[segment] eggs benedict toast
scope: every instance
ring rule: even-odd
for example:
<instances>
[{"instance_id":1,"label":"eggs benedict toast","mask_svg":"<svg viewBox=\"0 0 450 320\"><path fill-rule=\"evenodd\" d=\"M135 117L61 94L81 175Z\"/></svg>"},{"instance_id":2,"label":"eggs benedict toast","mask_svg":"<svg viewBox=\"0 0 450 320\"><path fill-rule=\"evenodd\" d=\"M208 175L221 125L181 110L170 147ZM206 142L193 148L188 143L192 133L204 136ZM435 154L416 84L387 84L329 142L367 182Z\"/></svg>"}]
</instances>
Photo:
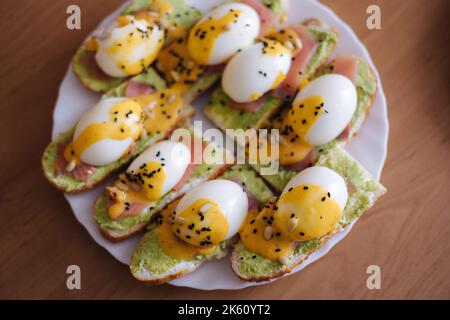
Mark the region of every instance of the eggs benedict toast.
<instances>
[{"instance_id":1,"label":"eggs benedict toast","mask_svg":"<svg viewBox=\"0 0 450 320\"><path fill-rule=\"evenodd\" d=\"M277 191L281 192L286 184L296 173L314 164L321 154L325 153L336 144L345 145L359 130L369 112L377 91L377 79L370 65L362 58L351 55L338 55L334 60L323 67L311 77L311 81L305 85L292 104L286 104L271 117L269 121L272 127L280 129L280 168L277 174L263 176Z\"/></svg>"},{"instance_id":2,"label":"eggs benedict toast","mask_svg":"<svg viewBox=\"0 0 450 320\"><path fill-rule=\"evenodd\" d=\"M123 241L141 231L148 225L154 215L175 199L185 194L189 190L208 180L216 177L225 171L231 165L215 163L205 147L207 142L197 138L192 132L193 140L185 143L167 140L157 143L149 147L133 161L125 172L121 173L97 200L94 206L94 218L98 225L103 236L113 242ZM214 155L225 154L223 149L215 146L208 142L208 150L214 149ZM202 159L201 163L196 163L197 159ZM198 142L196 147L194 139Z\"/></svg>"},{"instance_id":3,"label":"eggs benedict toast","mask_svg":"<svg viewBox=\"0 0 450 320\"><path fill-rule=\"evenodd\" d=\"M153 285L163 283L182 276L194 271L205 261L223 258L228 253L228 248L235 240L235 236L246 217L248 208L252 210L260 204L269 200L273 195L264 183L249 166L235 166L226 172L218 179L206 182L191 190L183 197L170 203L158 216L155 222L151 224L149 230L141 240L133 254L130 265L130 269L133 276L140 281Z\"/></svg>"},{"instance_id":4,"label":"eggs benedict toast","mask_svg":"<svg viewBox=\"0 0 450 320\"><path fill-rule=\"evenodd\" d=\"M327 59L334 49L338 40L337 30L329 28L319 21L311 19L299 24L277 31L273 31L265 35L253 46L243 50L234 56L226 66L222 80L222 86L213 92L210 102L204 109L205 115L216 125L223 130L230 129L238 129L259 128L265 124L271 115L277 111L285 100L292 100L301 84L312 76Z\"/></svg>"},{"instance_id":5,"label":"eggs benedict toast","mask_svg":"<svg viewBox=\"0 0 450 320\"><path fill-rule=\"evenodd\" d=\"M195 111L190 105L185 105L181 96L182 92L177 86L167 87L165 81L152 69L147 69L144 73L112 90L102 97L99 102L84 114L74 128L63 133L45 149L42 159L42 166L45 176L51 184L60 190L69 193L81 192L92 188L104 180L113 172L129 162L151 144L156 142L168 136L171 131L185 123ZM133 94L136 87L152 88L152 92L137 96Z\"/></svg>"},{"instance_id":6,"label":"eggs benedict toast","mask_svg":"<svg viewBox=\"0 0 450 320\"><path fill-rule=\"evenodd\" d=\"M296 174L287 184L279 197L271 200L258 212L250 212L244 225L240 232L240 240L234 248L231 257L231 263L233 271L239 278L245 281L268 281L282 276L293 271L295 267L324 245L330 237L353 222L374 205L377 201L387 190L369 174L361 165L337 144L326 153L321 155L315 165Z\"/></svg>"},{"instance_id":7,"label":"eggs benedict toast","mask_svg":"<svg viewBox=\"0 0 450 320\"><path fill-rule=\"evenodd\" d=\"M152 64L158 55L163 45L170 43L175 38L182 37L187 31L201 16L200 12L187 4L184 0L134 0L109 27L103 30L97 29L83 44L78 50L72 61L72 65L74 73L86 87L93 91L100 92L105 92L121 84L128 78L142 72Z\"/></svg>"}]
</instances>

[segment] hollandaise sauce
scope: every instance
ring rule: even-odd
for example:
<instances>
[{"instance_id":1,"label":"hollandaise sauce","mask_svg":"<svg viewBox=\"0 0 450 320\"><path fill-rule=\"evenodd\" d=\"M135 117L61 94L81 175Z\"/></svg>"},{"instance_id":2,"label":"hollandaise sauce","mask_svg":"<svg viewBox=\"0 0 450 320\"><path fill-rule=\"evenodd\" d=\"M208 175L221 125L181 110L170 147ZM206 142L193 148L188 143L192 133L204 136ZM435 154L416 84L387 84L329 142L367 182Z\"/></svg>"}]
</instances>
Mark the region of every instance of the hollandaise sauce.
<instances>
[{"instance_id":1,"label":"hollandaise sauce","mask_svg":"<svg viewBox=\"0 0 450 320\"><path fill-rule=\"evenodd\" d=\"M268 259L282 261L292 254L297 242L320 238L335 229L338 223L342 213L338 203L332 199L330 194L319 185L305 184L290 189L277 200L273 200L266 205L260 212L250 212L246 222L240 233L241 240L243 244L247 249L260 255Z\"/></svg>"},{"instance_id":2,"label":"hollandaise sauce","mask_svg":"<svg viewBox=\"0 0 450 320\"><path fill-rule=\"evenodd\" d=\"M115 58L116 66L128 75L133 75L138 74L145 70L156 58L163 44L163 39L162 37L155 43L149 40L154 26L150 26L144 30L138 27L133 28L129 33L117 39L107 48L107 52L110 56ZM141 59L133 59L133 57L139 51L143 51L148 53ZM133 23L134 20L126 17L119 17L123 19L121 23L126 25Z\"/></svg>"},{"instance_id":3,"label":"hollandaise sauce","mask_svg":"<svg viewBox=\"0 0 450 320\"><path fill-rule=\"evenodd\" d=\"M130 213L131 206L136 204L144 207L158 199L162 196L162 189L166 175L164 160L160 159L159 161L151 161L144 163L136 170L129 171L125 174L121 174L112 187L107 187L107 193L114 203L108 208L108 213L111 219L116 219L125 214Z\"/></svg>"},{"instance_id":4,"label":"hollandaise sauce","mask_svg":"<svg viewBox=\"0 0 450 320\"><path fill-rule=\"evenodd\" d=\"M185 28L173 18L174 9L172 3L166 0L153 0L148 9L148 10L135 12L134 16L138 19L144 19L151 23L156 23L166 30L166 36L170 38L176 38L180 37L185 36L187 32Z\"/></svg>"},{"instance_id":5,"label":"hollandaise sauce","mask_svg":"<svg viewBox=\"0 0 450 320\"><path fill-rule=\"evenodd\" d=\"M290 108L283 110L281 115L274 117L273 127L280 130L280 142L279 146L280 164L283 165L287 165L294 164L304 159L313 148L308 142L307 135L313 126L315 122L319 119L320 115L326 112L324 108L324 98L320 96L311 96L291 106Z\"/></svg>"},{"instance_id":6,"label":"hollandaise sauce","mask_svg":"<svg viewBox=\"0 0 450 320\"><path fill-rule=\"evenodd\" d=\"M181 84L179 85L175 85L168 89L158 91L154 93L133 98L133 100L143 107L145 116L144 127L148 133L152 135L161 133L171 128L178 122L180 113L183 106L182 94L186 88Z\"/></svg>"},{"instance_id":7,"label":"hollandaise sauce","mask_svg":"<svg viewBox=\"0 0 450 320\"><path fill-rule=\"evenodd\" d=\"M188 44L189 51L193 57L198 63L203 65L208 64L209 59L214 49L217 38L223 33L229 30L231 25L237 22L238 17L243 13L239 10L229 10L231 11L221 17L207 19L195 26L190 32L190 38Z\"/></svg>"},{"instance_id":8,"label":"hollandaise sauce","mask_svg":"<svg viewBox=\"0 0 450 320\"><path fill-rule=\"evenodd\" d=\"M166 254L172 257L184 260L191 260L197 256L209 254L215 251L215 246L205 246L201 247L192 245L191 244L180 239L177 234L173 232L174 219L175 215L175 210L178 200L170 204L162 213L157 222L157 234L159 245Z\"/></svg>"},{"instance_id":9,"label":"hollandaise sauce","mask_svg":"<svg viewBox=\"0 0 450 320\"><path fill-rule=\"evenodd\" d=\"M106 139L123 140L130 138L137 140L141 133L142 129L143 115L141 105L131 99L125 99L117 103L110 108L107 120L91 124L84 129L65 149L64 154L66 161L70 163L73 162L77 164L81 163L81 157L84 152L96 143Z\"/></svg>"},{"instance_id":10,"label":"hollandaise sauce","mask_svg":"<svg viewBox=\"0 0 450 320\"><path fill-rule=\"evenodd\" d=\"M204 74L205 66L197 64L193 58L189 54L187 42L187 37L180 38L174 41L163 49L161 51L158 57L156 65L159 71L163 74L165 79L171 84L178 83L182 83L186 85L192 84Z\"/></svg>"},{"instance_id":11,"label":"hollandaise sauce","mask_svg":"<svg viewBox=\"0 0 450 320\"><path fill-rule=\"evenodd\" d=\"M218 244L225 239L229 229L228 221L224 213L220 208L217 203L212 200L203 198L197 200L194 202L182 212L173 217L172 222L172 231L179 238L193 246L202 248Z\"/></svg>"}]
</instances>

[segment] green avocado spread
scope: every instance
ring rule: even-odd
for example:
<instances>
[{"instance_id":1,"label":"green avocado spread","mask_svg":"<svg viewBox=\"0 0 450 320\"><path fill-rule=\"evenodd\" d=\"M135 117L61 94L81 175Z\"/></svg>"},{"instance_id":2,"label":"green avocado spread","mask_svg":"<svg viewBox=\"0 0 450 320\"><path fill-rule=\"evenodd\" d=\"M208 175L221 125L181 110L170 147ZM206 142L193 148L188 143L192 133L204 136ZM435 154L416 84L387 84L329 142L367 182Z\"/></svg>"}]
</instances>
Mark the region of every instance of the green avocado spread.
<instances>
[{"instance_id":1,"label":"green avocado spread","mask_svg":"<svg viewBox=\"0 0 450 320\"><path fill-rule=\"evenodd\" d=\"M373 206L377 199L385 193L386 189L378 182L354 159L337 144L319 157L317 165L325 166L337 172L346 180L347 184L351 186L347 203L339 223L339 227L344 227L356 219ZM243 276L249 278L273 274L283 270L286 266L276 261L267 259L261 256L249 251L239 242L234 249L239 254L238 266L239 270ZM308 241L300 242L298 246L289 258L290 261L303 254L307 254L317 249L322 243L324 239L316 239Z\"/></svg>"}]
</instances>

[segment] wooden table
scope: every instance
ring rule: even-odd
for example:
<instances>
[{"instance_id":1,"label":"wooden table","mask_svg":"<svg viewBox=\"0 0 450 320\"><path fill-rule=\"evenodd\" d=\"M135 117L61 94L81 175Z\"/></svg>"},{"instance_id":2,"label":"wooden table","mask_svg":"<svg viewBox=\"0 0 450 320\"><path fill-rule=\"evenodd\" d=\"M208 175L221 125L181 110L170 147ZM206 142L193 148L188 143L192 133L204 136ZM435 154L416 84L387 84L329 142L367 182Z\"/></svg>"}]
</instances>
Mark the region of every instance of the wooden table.
<instances>
[{"instance_id":1,"label":"wooden table","mask_svg":"<svg viewBox=\"0 0 450 320\"><path fill-rule=\"evenodd\" d=\"M76 220L63 196L49 185L41 175L40 156L49 141L52 123L52 111L60 84L72 55L82 40L101 19L120 4L122 0L60 0L17 0L0 2L0 39L0 102L2 114L0 118L1 154L0 174L2 182L0 189L0 298L65 299L134 298L157 299L201 299L212 298L255 299L312 299L319 298L342 299L450 298L450 275L449 142L449 31L448 15L450 2L445 0L414 1L360 0L324 1L352 27L368 48L381 75L389 104L390 134L388 159L381 179L390 191L371 212L358 222L349 236L326 256L300 273L272 284L233 292L222 291L206 292L166 285L151 288L143 286L132 278L127 267L121 264L95 243ZM82 31L68 31L65 26L67 6L74 2L82 7ZM80 265L82 272L82 290L66 290L66 267L71 264ZM366 9L369 4L378 4L382 11L382 29L373 31L366 29ZM380 265L382 273L382 290L367 290L366 285L366 267L373 264Z\"/></svg>"}]
</instances>

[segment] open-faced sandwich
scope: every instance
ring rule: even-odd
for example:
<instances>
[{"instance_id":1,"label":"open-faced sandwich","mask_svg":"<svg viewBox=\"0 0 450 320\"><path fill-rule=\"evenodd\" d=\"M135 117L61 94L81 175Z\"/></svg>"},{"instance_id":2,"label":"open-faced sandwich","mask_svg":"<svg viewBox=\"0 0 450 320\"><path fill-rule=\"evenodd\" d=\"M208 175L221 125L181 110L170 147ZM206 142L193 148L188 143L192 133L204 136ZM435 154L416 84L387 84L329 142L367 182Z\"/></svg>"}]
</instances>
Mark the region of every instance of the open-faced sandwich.
<instances>
[{"instance_id":1,"label":"open-faced sandwich","mask_svg":"<svg viewBox=\"0 0 450 320\"><path fill-rule=\"evenodd\" d=\"M96 201L94 209L94 218L100 228L102 235L109 240L115 242L124 240L143 230L149 223L154 215L173 200L180 197L187 191L207 180L216 177L225 171L229 166L222 159L226 158L224 150L214 146L209 142L203 141L192 134L193 138L185 143L169 140L160 142L151 146L132 162L128 169L117 177L113 184L107 187L105 191Z\"/></svg>"},{"instance_id":2,"label":"open-faced sandwich","mask_svg":"<svg viewBox=\"0 0 450 320\"><path fill-rule=\"evenodd\" d=\"M315 166L306 169L297 174L288 182L280 196L271 200L259 211L250 212L240 234L240 242L235 246L231 257L232 269L239 278L246 281L264 281L273 279L290 272L311 254L316 251L334 234L353 222L375 204L377 200L386 192L385 188L379 183L355 160L344 151L341 147L337 145L320 156Z\"/></svg>"},{"instance_id":3,"label":"open-faced sandwich","mask_svg":"<svg viewBox=\"0 0 450 320\"><path fill-rule=\"evenodd\" d=\"M292 100L301 85L314 74L319 67L325 62L333 51L338 41L338 34L336 30L329 28L319 21L312 19L278 31L272 31L262 36L259 42L241 51L232 58L225 68L222 80L222 86L213 93L209 105L205 107L204 112L209 119L221 129L240 129L259 128L264 125L272 114L278 110L284 100Z\"/></svg>"},{"instance_id":4,"label":"open-faced sandwich","mask_svg":"<svg viewBox=\"0 0 450 320\"><path fill-rule=\"evenodd\" d=\"M236 242L236 235L245 219L249 208L254 209L261 203L267 202L273 195L264 183L249 166L238 166L228 171L218 179L206 182L191 190L182 198L171 203L159 214L157 219L150 227L148 232L141 240L132 257L130 268L133 276L138 280L151 284L159 284L179 277L194 271L204 262L208 260L223 258L227 253L229 246Z\"/></svg>"},{"instance_id":5,"label":"open-faced sandwich","mask_svg":"<svg viewBox=\"0 0 450 320\"><path fill-rule=\"evenodd\" d=\"M364 59L350 55L339 55L330 63L317 72L312 78L310 83L305 82L292 104L285 104L270 120L270 127L279 129L280 134L279 161L281 166L278 173L273 175L265 175L264 177L276 190L281 191L289 180L298 172L314 164L320 155L336 144L344 145L357 133L370 109L377 90L377 79L371 67Z\"/></svg>"},{"instance_id":6,"label":"open-faced sandwich","mask_svg":"<svg viewBox=\"0 0 450 320\"><path fill-rule=\"evenodd\" d=\"M75 128L61 134L55 141L51 142L45 151L42 160L42 165L45 176L55 187L65 192L72 193L88 190L100 183L116 170L125 165L151 144L166 137L176 128L184 124L195 111L190 105L185 105L181 96L182 92L177 86L166 88L166 84L153 69L149 69L144 73L135 77L131 82L123 84L106 95L93 107L82 116ZM129 89L141 84L154 88L153 92L133 97Z\"/></svg>"}]
</instances>

